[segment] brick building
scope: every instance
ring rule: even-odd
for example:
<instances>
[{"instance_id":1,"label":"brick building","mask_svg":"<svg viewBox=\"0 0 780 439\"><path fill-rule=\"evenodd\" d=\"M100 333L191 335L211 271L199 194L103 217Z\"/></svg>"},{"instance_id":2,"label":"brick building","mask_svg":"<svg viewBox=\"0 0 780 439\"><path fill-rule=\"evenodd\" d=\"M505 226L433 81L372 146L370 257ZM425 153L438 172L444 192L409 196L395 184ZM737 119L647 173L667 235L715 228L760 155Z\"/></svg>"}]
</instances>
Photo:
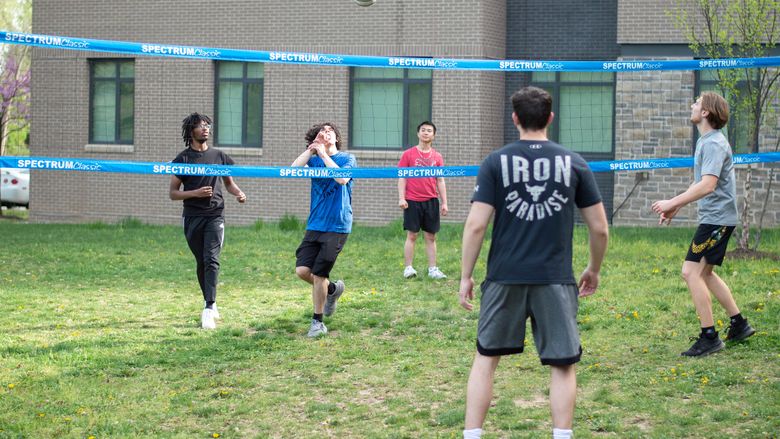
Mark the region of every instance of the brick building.
<instances>
[{"instance_id":1,"label":"brick building","mask_svg":"<svg viewBox=\"0 0 780 439\"><path fill-rule=\"evenodd\" d=\"M518 138L510 119L509 95L522 84L537 84L554 92L559 122L551 136L592 160L691 156L695 132L686 119L695 94L707 86L707 78L691 71L624 73L521 73L351 68L207 61L35 48L33 52L31 155L150 162L169 162L181 149L181 119L194 110L215 118L215 139L210 143L229 152L240 165L288 166L304 146L302 135L313 122L332 121L340 126L348 148L362 168L395 166L403 148L414 143L416 122L430 117L440 129L435 144L449 165L476 165L490 151ZM447 58L576 60L644 59L690 59L692 55L664 12L675 3L668 0L521 1L517 0L426 1L381 0L366 9L349 0L165 1L33 0L33 33L85 38L269 51ZM129 216L164 225L179 221L181 205L168 199L168 176L45 171L33 171L30 220L41 222L114 222ZM683 190L693 178L691 169L597 175L613 224L653 224L658 220L649 210L649 200L669 197ZM258 219L275 220L288 213L305 219L308 209L308 180L239 179L250 200L246 206L230 204L225 213L230 224L249 224ZM395 180L366 179L355 182L354 199L355 222L380 225L399 218ZM474 178L447 179L452 221L464 221ZM754 205L765 193L768 165L754 172ZM780 190L772 195L765 224L780 225ZM690 206L677 218L695 221L695 209ZM776 132L763 133L763 143L774 145Z\"/></svg>"}]
</instances>

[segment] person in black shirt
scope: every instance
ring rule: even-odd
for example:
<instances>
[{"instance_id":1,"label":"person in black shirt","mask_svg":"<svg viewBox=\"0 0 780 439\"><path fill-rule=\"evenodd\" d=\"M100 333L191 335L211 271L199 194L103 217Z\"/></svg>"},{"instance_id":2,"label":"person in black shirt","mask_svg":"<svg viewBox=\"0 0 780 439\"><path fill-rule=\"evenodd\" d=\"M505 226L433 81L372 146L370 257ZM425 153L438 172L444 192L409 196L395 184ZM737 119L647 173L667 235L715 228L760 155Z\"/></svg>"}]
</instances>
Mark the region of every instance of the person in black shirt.
<instances>
[{"instance_id":1,"label":"person in black shirt","mask_svg":"<svg viewBox=\"0 0 780 439\"><path fill-rule=\"evenodd\" d=\"M224 182L226 190L241 203L246 202L246 197L231 176L172 175L169 190L171 200L183 200L183 222L185 237L197 263L197 276L206 306L201 315L201 326L205 329L212 329L216 328L215 319L220 318L216 303L216 294L219 270L219 259L224 237L224 202L222 194L220 180ZM179 153L172 162L185 164L234 165L233 159L223 152L207 144L211 128L211 120L208 116L193 112L182 122L182 136L186 149Z\"/></svg>"},{"instance_id":2,"label":"person in black shirt","mask_svg":"<svg viewBox=\"0 0 780 439\"><path fill-rule=\"evenodd\" d=\"M526 320L531 318L534 341L542 364L551 366L550 399L554 438L571 438L576 389L575 363L580 360L581 348L577 326L578 297L593 294L598 286L600 269L608 242L608 225L604 208L593 174L582 157L547 138L547 128L553 119L551 96L544 90L534 87L525 87L512 96L513 111L512 118L520 133L520 139L489 154L480 167L469 213L463 232L460 303L467 311L472 309L474 281L472 275L491 216L495 216L485 282L481 286L480 313L477 334L477 351L468 382L464 438L478 438L492 398L493 378L500 356L521 353L524 347ZM579 210L589 230L590 258L588 265L576 283L572 269L572 239L575 208Z\"/></svg>"}]
</instances>

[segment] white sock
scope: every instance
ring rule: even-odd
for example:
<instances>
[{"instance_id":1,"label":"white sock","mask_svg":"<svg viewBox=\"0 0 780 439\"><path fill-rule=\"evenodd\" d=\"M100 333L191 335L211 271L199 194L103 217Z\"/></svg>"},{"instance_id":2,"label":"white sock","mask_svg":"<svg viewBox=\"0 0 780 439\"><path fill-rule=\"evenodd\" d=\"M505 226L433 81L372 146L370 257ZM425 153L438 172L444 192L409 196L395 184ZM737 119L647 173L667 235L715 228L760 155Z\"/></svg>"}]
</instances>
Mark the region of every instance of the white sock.
<instances>
[{"instance_id":1,"label":"white sock","mask_svg":"<svg viewBox=\"0 0 780 439\"><path fill-rule=\"evenodd\" d=\"M481 437L482 429L480 428L474 428L476 429L464 430L463 433L463 439L480 439Z\"/></svg>"},{"instance_id":2,"label":"white sock","mask_svg":"<svg viewBox=\"0 0 780 439\"><path fill-rule=\"evenodd\" d=\"M572 438L573 430L569 429L565 429L553 428L553 439L570 439Z\"/></svg>"}]
</instances>

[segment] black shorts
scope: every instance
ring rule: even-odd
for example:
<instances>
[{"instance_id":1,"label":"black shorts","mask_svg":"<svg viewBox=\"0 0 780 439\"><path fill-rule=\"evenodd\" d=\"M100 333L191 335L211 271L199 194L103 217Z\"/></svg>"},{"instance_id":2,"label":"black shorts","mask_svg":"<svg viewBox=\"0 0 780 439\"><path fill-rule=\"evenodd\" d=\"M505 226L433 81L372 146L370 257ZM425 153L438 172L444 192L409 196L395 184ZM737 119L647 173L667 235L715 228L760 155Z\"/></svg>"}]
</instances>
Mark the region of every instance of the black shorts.
<instances>
[{"instance_id":1,"label":"black shorts","mask_svg":"<svg viewBox=\"0 0 780 439\"><path fill-rule=\"evenodd\" d=\"M705 224L700 224L697 229L688 250L685 261L700 262L703 257L706 260L707 264L720 266L724 259L728 242L736 226L724 226Z\"/></svg>"},{"instance_id":2,"label":"black shorts","mask_svg":"<svg viewBox=\"0 0 780 439\"><path fill-rule=\"evenodd\" d=\"M408 208L404 209L404 229L417 234L421 229L426 232L434 234L438 232L440 228L440 206L438 197L429 200L420 202L418 201L406 200L408 204Z\"/></svg>"},{"instance_id":3,"label":"black shorts","mask_svg":"<svg viewBox=\"0 0 780 439\"><path fill-rule=\"evenodd\" d=\"M307 230L303 239L296 252L296 267L304 266L310 268L313 274L320 277L329 277L331 271L339 254L342 250L346 242L349 235L341 233L313 231Z\"/></svg>"}]
</instances>

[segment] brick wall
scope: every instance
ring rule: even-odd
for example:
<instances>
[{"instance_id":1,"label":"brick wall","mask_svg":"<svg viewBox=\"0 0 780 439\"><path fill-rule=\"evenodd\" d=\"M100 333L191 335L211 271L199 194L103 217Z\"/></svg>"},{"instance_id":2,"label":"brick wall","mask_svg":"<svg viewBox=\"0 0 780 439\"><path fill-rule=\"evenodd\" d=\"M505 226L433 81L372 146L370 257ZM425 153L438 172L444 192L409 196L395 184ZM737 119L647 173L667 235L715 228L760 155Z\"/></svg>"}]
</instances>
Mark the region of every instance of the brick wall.
<instances>
[{"instance_id":1,"label":"brick wall","mask_svg":"<svg viewBox=\"0 0 780 439\"><path fill-rule=\"evenodd\" d=\"M365 9L348 0L318 0L315 8L309 0L267 1L153 1L123 2L36 0L33 33L89 38L261 50L280 50L390 56L394 55L471 58L504 58L506 1L496 0L450 2L443 0L429 2L381 0ZM114 57L112 54L33 49L32 155L132 161L169 161L183 148L180 136L181 119L192 111L214 113L214 64L208 61L144 57L135 57L135 134L132 152L88 151L89 89L88 58ZM270 64L265 65L262 155L231 153L240 165L288 166L304 147L303 134L312 123L328 120L340 126L345 142L349 146L349 68ZM32 171L31 220L65 222L114 221L131 216L153 223L174 223L180 220L181 203L168 200L168 176L157 176L49 171ZM433 82L433 119L440 131L435 144L450 165L478 163L487 151L502 144L503 75L483 72L435 72ZM295 179L237 179L250 201L242 206L227 198L227 221L246 225L258 219L274 220L288 212L304 219L308 213L309 181ZM362 223L384 223L400 217L395 179L366 179L355 181L354 196L355 220ZM464 220L474 179L449 179L451 222ZM385 154L354 151L361 167L395 166L401 152Z\"/></svg>"}]
</instances>

